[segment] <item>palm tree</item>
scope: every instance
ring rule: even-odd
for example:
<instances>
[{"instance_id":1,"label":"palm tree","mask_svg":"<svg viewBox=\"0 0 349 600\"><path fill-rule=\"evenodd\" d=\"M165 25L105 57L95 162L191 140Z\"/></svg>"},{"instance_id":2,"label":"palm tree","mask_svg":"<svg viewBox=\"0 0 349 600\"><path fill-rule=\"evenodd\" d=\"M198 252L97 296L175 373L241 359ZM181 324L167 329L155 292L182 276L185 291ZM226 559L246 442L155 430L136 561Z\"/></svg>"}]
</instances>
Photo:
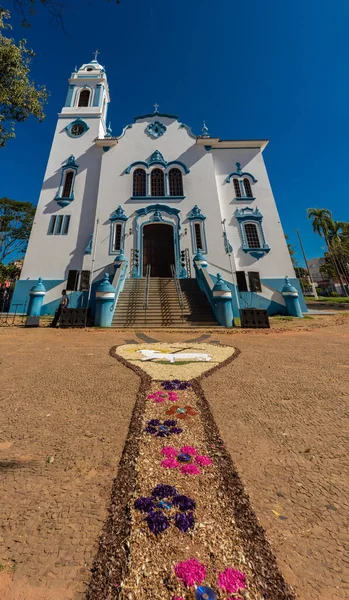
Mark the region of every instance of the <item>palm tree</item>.
<instances>
[{"instance_id":1,"label":"palm tree","mask_svg":"<svg viewBox=\"0 0 349 600\"><path fill-rule=\"evenodd\" d=\"M329 254L336 272L337 277L340 283L342 290L344 296L348 295L342 281L339 268L331 247L331 241L338 237L340 240L339 234L340 224L333 221L331 210L325 209L309 208L307 210L308 218L313 220L312 225L313 231L325 239Z\"/></svg>"},{"instance_id":2,"label":"palm tree","mask_svg":"<svg viewBox=\"0 0 349 600\"><path fill-rule=\"evenodd\" d=\"M314 232L318 234L325 239L328 248L330 247L329 238L329 234L331 227L333 223L332 214L330 210L327 209L307 208L308 219L313 219L312 226Z\"/></svg>"}]
</instances>

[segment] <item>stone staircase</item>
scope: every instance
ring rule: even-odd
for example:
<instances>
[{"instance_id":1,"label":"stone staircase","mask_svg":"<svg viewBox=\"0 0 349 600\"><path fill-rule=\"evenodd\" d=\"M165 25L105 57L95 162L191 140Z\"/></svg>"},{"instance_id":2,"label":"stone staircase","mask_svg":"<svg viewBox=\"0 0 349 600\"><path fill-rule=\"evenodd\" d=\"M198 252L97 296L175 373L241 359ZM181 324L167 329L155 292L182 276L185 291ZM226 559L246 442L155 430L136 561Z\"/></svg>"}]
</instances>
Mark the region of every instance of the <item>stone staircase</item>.
<instances>
[{"instance_id":1,"label":"stone staircase","mask_svg":"<svg viewBox=\"0 0 349 600\"><path fill-rule=\"evenodd\" d=\"M112 327L117 328L152 327L219 327L205 294L199 288L196 279L184 279L179 281L181 287L184 307L182 320L182 313L179 303L174 278L149 278L148 310L144 310L145 279L126 279L123 291L120 294L113 318Z\"/></svg>"}]
</instances>

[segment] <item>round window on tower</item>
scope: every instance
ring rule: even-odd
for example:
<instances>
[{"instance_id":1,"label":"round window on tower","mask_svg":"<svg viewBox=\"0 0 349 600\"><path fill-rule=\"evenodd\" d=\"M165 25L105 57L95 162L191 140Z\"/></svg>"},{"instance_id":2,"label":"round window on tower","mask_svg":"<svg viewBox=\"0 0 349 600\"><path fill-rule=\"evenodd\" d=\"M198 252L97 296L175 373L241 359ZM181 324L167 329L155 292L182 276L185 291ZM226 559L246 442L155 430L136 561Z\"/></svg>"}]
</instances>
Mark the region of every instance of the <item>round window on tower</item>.
<instances>
[{"instance_id":1,"label":"round window on tower","mask_svg":"<svg viewBox=\"0 0 349 600\"><path fill-rule=\"evenodd\" d=\"M83 125L79 123L72 126L71 130L71 134L76 137L82 135L84 132L84 127Z\"/></svg>"},{"instance_id":2,"label":"round window on tower","mask_svg":"<svg viewBox=\"0 0 349 600\"><path fill-rule=\"evenodd\" d=\"M78 119L66 126L66 131L69 136L72 137L76 138L82 136L89 128L89 127L83 120L79 119Z\"/></svg>"},{"instance_id":3,"label":"round window on tower","mask_svg":"<svg viewBox=\"0 0 349 600\"><path fill-rule=\"evenodd\" d=\"M93 71L93 68L89 67L86 69L86 70L90 72L91 71Z\"/></svg>"}]
</instances>

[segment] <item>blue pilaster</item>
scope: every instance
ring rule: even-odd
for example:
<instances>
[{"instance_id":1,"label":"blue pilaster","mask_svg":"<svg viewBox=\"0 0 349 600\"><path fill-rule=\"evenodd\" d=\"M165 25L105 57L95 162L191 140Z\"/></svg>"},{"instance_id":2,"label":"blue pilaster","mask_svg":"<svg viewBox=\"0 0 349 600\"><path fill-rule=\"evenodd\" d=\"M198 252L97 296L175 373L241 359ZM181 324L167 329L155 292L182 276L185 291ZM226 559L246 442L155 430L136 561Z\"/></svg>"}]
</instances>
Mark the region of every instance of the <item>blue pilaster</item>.
<instances>
[{"instance_id":1,"label":"blue pilaster","mask_svg":"<svg viewBox=\"0 0 349 600\"><path fill-rule=\"evenodd\" d=\"M115 288L110 284L109 277L108 273L106 273L103 280L97 285L96 290L96 302L95 325L99 327L110 327L111 325L114 312Z\"/></svg>"},{"instance_id":2,"label":"blue pilaster","mask_svg":"<svg viewBox=\"0 0 349 600\"><path fill-rule=\"evenodd\" d=\"M69 87L67 96L65 106L68 107L72 106L72 100L75 87L74 83L73 85L72 83Z\"/></svg>"},{"instance_id":3,"label":"blue pilaster","mask_svg":"<svg viewBox=\"0 0 349 600\"><path fill-rule=\"evenodd\" d=\"M29 293L29 302L27 312L27 316L34 316L39 317L41 313L41 310L45 294L46 294L46 290L42 282L42 278L40 277L35 285L31 289Z\"/></svg>"},{"instance_id":4,"label":"blue pilaster","mask_svg":"<svg viewBox=\"0 0 349 600\"><path fill-rule=\"evenodd\" d=\"M295 287L291 285L288 276L285 279L285 284L282 290L282 295L285 300L287 310L287 314L290 316L301 318L303 317L303 315L300 304L298 292Z\"/></svg>"},{"instance_id":5,"label":"blue pilaster","mask_svg":"<svg viewBox=\"0 0 349 600\"><path fill-rule=\"evenodd\" d=\"M97 84L95 92L94 101L93 106L96 107L100 106L100 100L101 94L102 84Z\"/></svg>"}]
</instances>

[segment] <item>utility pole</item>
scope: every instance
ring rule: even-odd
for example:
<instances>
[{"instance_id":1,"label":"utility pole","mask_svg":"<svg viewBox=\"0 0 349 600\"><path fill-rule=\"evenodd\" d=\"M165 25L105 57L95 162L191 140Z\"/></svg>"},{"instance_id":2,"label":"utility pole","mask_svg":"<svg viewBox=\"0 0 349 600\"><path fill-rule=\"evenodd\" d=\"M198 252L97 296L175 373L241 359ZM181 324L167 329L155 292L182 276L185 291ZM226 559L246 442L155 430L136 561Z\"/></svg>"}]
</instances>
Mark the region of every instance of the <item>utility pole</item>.
<instances>
[{"instance_id":1,"label":"utility pole","mask_svg":"<svg viewBox=\"0 0 349 600\"><path fill-rule=\"evenodd\" d=\"M314 295L316 299L318 299L318 295L316 289L316 287L311 274L307 260L302 242L299 231L299 229L296 229L296 231L299 241L304 260L307 268L308 273L311 283Z\"/></svg>"}]
</instances>

